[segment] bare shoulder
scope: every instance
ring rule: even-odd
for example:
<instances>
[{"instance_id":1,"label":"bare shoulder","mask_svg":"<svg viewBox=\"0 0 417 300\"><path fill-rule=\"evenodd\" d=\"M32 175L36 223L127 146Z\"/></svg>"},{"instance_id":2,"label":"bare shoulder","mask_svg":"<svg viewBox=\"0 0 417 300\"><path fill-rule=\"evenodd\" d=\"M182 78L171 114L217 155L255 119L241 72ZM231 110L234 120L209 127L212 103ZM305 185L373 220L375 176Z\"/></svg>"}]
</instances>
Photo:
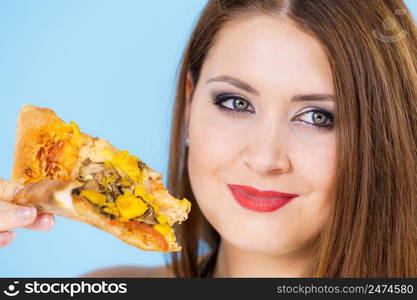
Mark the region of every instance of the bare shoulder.
<instances>
[{"instance_id":1,"label":"bare shoulder","mask_svg":"<svg viewBox=\"0 0 417 300\"><path fill-rule=\"evenodd\" d=\"M129 266L119 266L99 269L81 275L80 277L85 277L89 278L94 277L106 277L121 278L125 277L150 278L160 277L165 278L174 278L175 276L172 268L172 264L155 267L151 267ZM198 258L198 260L201 264L201 262L209 257L209 255L203 255Z\"/></svg>"},{"instance_id":2,"label":"bare shoulder","mask_svg":"<svg viewBox=\"0 0 417 300\"><path fill-rule=\"evenodd\" d=\"M112 267L95 270L82 275L80 277L114 277L136 277L140 278L167 277L175 277L170 266L150 267L125 266L118 266L116 267Z\"/></svg>"}]
</instances>

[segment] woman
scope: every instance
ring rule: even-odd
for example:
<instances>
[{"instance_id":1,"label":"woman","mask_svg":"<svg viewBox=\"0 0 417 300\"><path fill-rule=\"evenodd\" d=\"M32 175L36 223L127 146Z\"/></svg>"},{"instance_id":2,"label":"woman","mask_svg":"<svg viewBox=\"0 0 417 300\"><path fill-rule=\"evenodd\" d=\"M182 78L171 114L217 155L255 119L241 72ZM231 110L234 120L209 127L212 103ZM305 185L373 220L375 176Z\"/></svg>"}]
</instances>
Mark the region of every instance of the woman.
<instances>
[{"instance_id":1,"label":"woman","mask_svg":"<svg viewBox=\"0 0 417 300\"><path fill-rule=\"evenodd\" d=\"M412 19L401 0L345 1L319 0L216 0L208 2L191 37L182 60L174 109L169 167L169 190L177 197L184 196L194 203L188 220L178 228L183 251L172 254L173 264L159 268L115 268L95 271L87 276L275 277L417 277L417 118L417 32ZM3 200L0 214L3 245L9 243L14 236L6 230L26 226L35 229L51 228L53 216L22 213L27 221L17 221L14 213L17 208L6 202L13 197L14 186L3 182Z\"/></svg>"}]
</instances>

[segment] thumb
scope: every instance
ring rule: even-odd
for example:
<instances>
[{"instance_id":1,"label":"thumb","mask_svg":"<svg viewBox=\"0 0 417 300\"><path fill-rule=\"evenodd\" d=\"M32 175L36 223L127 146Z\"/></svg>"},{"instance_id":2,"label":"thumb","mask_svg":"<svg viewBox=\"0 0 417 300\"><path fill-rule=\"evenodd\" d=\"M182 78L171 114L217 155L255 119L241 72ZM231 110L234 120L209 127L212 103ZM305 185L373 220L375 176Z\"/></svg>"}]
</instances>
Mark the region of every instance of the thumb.
<instances>
[{"instance_id":1,"label":"thumb","mask_svg":"<svg viewBox=\"0 0 417 300\"><path fill-rule=\"evenodd\" d=\"M3 201L12 201L16 194L18 190L19 190L24 187L20 185L1 178L0 179L0 200Z\"/></svg>"}]
</instances>

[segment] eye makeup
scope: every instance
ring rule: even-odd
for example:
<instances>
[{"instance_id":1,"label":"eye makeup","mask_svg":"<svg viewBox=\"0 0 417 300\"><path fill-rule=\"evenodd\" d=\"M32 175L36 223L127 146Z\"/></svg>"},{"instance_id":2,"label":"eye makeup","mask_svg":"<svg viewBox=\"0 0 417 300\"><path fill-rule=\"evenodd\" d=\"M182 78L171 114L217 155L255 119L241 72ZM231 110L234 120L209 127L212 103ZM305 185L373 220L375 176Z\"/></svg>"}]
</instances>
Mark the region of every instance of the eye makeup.
<instances>
[{"instance_id":1,"label":"eye makeup","mask_svg":"<svg viewBox=\"0 0 417 300\"><path fill-rule=\"evenodd\" d=\"M228 116L239 117L244 116L248 114L254 114L255 110L252 104L242 96L238 94L234 93L221 93L217 94L213 94L211 98L211 103L215 105L221 112ZM322 108L309 106L310 110L308 110L298 114L292 120L302 123L305 126L313 129L322 130L332 130L334 126L334 117L332 113ZM300 118L310 114L310 122L306 121L306 118Z\"/></svg>"}]
</instances>

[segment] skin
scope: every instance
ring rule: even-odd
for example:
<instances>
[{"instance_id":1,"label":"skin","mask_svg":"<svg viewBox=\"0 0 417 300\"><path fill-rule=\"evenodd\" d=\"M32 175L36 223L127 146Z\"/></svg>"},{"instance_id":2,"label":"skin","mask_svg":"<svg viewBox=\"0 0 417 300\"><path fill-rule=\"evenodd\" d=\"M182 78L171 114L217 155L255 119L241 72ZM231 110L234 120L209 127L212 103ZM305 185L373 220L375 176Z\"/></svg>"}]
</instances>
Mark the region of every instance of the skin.
<instances>
[{"instance_id":1,"label":"skin","mask_svg":"<svg viewBox=\"0 0 417 300\"><path fill-rule=\"evenodd\" d=\"M12 230L19 228L25 228L40 231L46 231L51 229L54 224L54 217L50 214L44 213L40 213L36 208L21 206L10 203L14 197L15 193L21 188L21 186L3 179L0 179L0 248L9 245L14 239L16 235Z\"/></svg>"},{"instance_id":2,"label":"skin","mask_svg":"<svg viewBox=\"0 0 417 300\"><path fill-rule=\"evenodd\" d=\"M198 82L193 87L189 73L187 85L188 108L185 115L189 128L189 148L188 167L192 188L202 212L221 237L219 254L215 269L215 277L298 277L307 275L307 270L314 260L312 242L318 234L328 218L333 186L335 182L335 130L315 129L307 124L323 124L313 118L312 107L335 114L335 101L314 101L292 102L292 96L302 94L334 94L331 69L324 51L315 39L301 31L287 20L263 16L256 16L242 21L226 24L204 62ZM271 190L301 195L279 209L271 212L258 212L242 207L232 195L226 184L240 184L254 187L260 190ZM231 115L221 110L211 102L211 97L224 93L232 93L243 98L243 102L230 97L222 105L242 111ZM247 83L258 91L259 95L247 92L227 82L214 81L207 83L210 79L223 75L231 76ZM328 124L333 122L321 115L321 120ZM193 98L189 98L194 88Z\"/></svg>"}]
</instances>

